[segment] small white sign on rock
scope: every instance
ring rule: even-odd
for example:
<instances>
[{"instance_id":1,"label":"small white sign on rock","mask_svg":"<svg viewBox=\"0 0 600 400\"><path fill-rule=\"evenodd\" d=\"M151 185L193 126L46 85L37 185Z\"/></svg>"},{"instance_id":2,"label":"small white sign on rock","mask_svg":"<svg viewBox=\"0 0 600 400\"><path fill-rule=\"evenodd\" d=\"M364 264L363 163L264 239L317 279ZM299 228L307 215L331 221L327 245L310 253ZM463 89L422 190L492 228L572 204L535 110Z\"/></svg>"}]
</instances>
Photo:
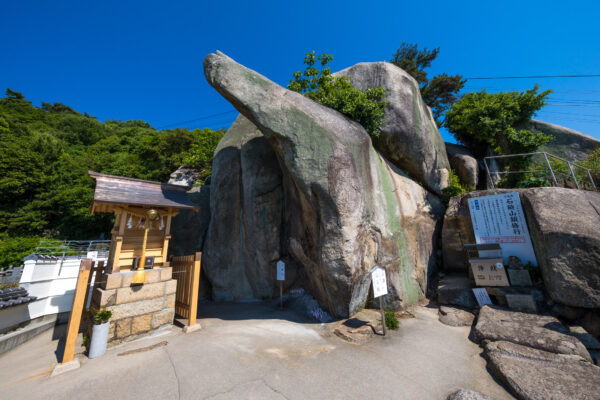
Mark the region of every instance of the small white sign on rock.
<instances>
[{"instance_id":1,"label":"small white sign on rock","mask_svg":"<svg viewBox=\"0 0 600 400\"><path fill-rule=\"evenodd\" d=\"M493 304L485 288L473 288L472 290L476 298L478 305L481 307L485 305L491 305Z\"/></svg>"},{"instance_id":2,"label":"small white sign on rock","mask_svg":"<svg viewBox=\"0 0 600 400\"><path fill-rule=\"evenodd\" d=\"M374 296L375 298L388 294L387 287L386 274L385 269L379 266L375 266L371 271Z\"/></svg>"},{"instance_id":3,"label":"small white sign on rock","mask_svg":"<svg viewBox=\"0 0 600 400\"><path fill-rule=\"evenodd\" d=\"M277 264L277 281L284 281L285 279L285 263L282 261L278 261Z\"/></svg>"}]
</instances>

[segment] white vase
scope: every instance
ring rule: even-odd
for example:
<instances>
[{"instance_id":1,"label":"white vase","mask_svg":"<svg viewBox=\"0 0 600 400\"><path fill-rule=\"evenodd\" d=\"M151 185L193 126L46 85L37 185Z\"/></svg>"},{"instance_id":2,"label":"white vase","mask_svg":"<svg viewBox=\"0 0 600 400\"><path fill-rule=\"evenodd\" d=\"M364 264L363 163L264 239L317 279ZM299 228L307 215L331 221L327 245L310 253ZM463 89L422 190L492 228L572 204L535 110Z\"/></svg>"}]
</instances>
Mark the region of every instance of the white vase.
<instances>
[{"instance_id":1,"label":"white vase","mask_svg":"<svg viewBox=\"0 0 600 400\"><path fill-rule=\"evenodd\" d=\"M97 324L93 325L91 340L88 357L90 358L94 358L102 356L106 351L107 345L110 322L106 322L102 324Z\"/></svg>"}]
</instances>

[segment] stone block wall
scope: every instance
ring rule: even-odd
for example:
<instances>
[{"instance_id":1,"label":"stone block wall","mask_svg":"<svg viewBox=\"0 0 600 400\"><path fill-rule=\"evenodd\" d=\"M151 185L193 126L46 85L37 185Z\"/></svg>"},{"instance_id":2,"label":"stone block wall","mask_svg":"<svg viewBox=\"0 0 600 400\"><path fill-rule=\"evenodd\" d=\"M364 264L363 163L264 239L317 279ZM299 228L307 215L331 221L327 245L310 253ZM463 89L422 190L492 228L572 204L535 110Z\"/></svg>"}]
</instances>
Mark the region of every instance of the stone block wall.
<instances>
[{"instance_id":1,"label":"stone block wall","mask_svg":"<svg viewBox=\"0 0 600 400\"><path fill-rule=\"evenodd\" d=\"M122 342L132 340L149 334L161 327L173 323L175 311L175 296L177 280L172 279L172 267L146 270L146 282L141 285L132 285L132 279L134 272L120 272L103 275L101 287L95 289L92 296L91 308L98 309L103 306L112 312L108 343L108 347L113 346ZM91 333L91 325L88 328Z\"/></svg>"}]
</instances>

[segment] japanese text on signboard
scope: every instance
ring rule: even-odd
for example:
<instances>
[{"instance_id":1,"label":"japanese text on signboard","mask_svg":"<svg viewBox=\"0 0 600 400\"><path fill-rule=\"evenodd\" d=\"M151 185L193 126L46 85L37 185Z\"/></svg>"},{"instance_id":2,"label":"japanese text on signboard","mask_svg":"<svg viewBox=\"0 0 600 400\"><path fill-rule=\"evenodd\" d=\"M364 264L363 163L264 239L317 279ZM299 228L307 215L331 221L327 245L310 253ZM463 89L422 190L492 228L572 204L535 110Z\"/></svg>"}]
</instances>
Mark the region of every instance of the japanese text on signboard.
<instances>
[{"instance_id":1,"label":"japanese text on signboard","mask_svg":"<svg viewBox=\"0 0 600 400\"><path fill-rule=\"evenodd\" d=\"M387 286L385 269L376 265L371 271L373 287L374 297L375 298L382 296L387 294Z\"/></svg>"},{"instance_id":2,"label":"japanese text on signboard","mask_svg":"<svg viewBox=\"0 0 600 400\"><path fill-rule=\"evenodd\" d=\"M519 257L524 263L529 262L537 266L537 261L534 253L518 193L514 192L474 198L468 200L475 238L477 243L500 243L506 263L510 254Z\"/></svg>"}]
</instances>

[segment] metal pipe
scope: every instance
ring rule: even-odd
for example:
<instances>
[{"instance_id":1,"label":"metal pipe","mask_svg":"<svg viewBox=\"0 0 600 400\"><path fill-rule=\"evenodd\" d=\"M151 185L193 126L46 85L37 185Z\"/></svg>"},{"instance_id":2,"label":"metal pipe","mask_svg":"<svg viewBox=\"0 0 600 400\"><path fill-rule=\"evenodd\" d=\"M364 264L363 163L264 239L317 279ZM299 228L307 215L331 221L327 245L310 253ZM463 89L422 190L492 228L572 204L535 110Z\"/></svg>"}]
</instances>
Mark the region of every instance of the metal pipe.
<instances>
[{"instance_id":1,"label":"metal pipe","mask_svg":"<svg viewBox=\"0 0 600 400\"><path fill-rule=\"evenodd\" d=\"M557 182L556 177L549 162L546 152L543 152L544 157L548 167L551 173L555 186L558 187L558 183Z\"/></svg>"},{"instance_id":2,"label":"metal pipe","mask_svg":"<svg viewBox=\"0 0 600 400\"><path fill-rule=\"evenodd\" d=\"M596 190L597 188L593 179L591 173L589 169L587 169L588 175L594 189Z\"/></svg>"},{"instance_id":3,"label":"metal pipe","mask_svg":"<svg viewBox=\"0 0 600 400\"><path fill-rule=\"evenodd\" d=\"M491 185L493 191L495 188L494 183L489 170L487 163L487 157L482 161L484 161L484 165Z\"/></svg>"},{"instance_id":4,"label":"metal pipe","mask_svg":"<svg viewBox=\"0 0 600 400\"><path fill-rule=\"evenodd\" d=\"M487 156L484 158L504 158L522 156L527 156L539 154L544 154L544 152L535 152L531 153L522 153L506 155L491 156Z\"/></svg>"},{"instance_id":5,"label":"metal pipe","mask_svg":"<svg viewBox=\"0 0 600 400\"><path fill-rule=\"evenodd\" d=\"M572 170L571 163L569 162L567 162L569 168L571 173L571 175L573 179L577 189L579 189L579 185L574 173L573 168Z\"/></svg>"}]
</instances>

